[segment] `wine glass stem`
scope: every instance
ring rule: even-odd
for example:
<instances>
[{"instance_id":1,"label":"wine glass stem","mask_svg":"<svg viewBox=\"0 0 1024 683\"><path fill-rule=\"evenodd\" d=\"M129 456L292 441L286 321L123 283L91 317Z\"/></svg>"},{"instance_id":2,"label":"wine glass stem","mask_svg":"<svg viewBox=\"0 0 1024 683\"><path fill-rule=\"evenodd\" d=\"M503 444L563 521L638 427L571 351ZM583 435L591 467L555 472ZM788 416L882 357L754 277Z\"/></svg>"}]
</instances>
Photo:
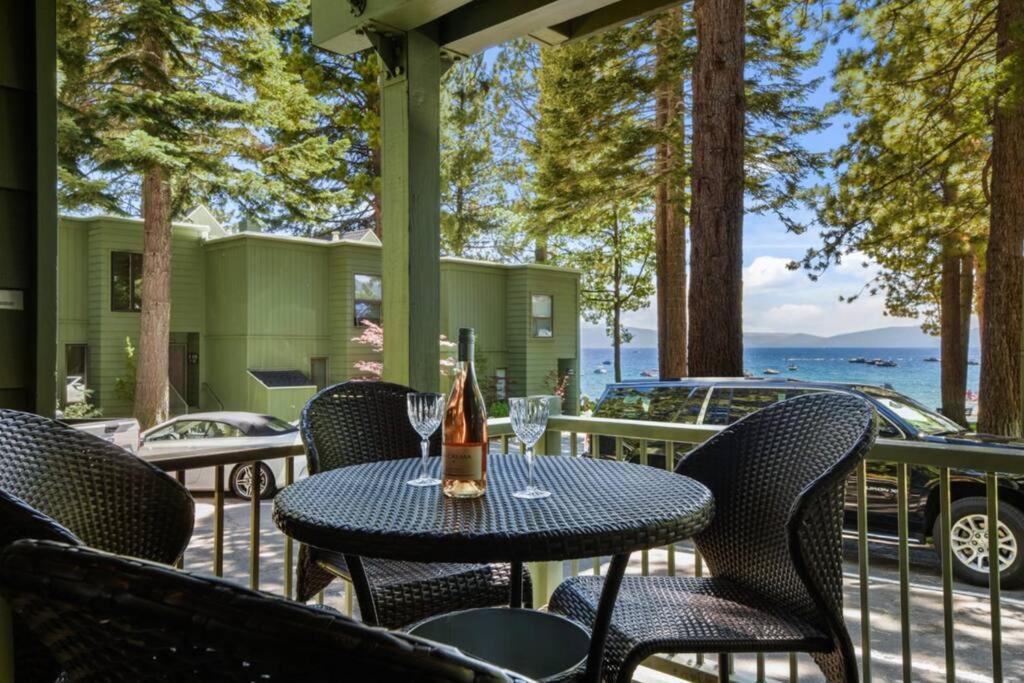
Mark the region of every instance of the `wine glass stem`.
<instances>
[{"instance_id":1,"label":"wine glass stem","mask_svg":"<svg viewBox=\"0 0 1024 683\"><path fill-rule=\"evenodd\" d=\"M526 450L526 455L528 466L528 490L532 490L534 487L534 478L533 474L534 466L534 451L532 446L528 446Z\"/></svg>"},{"instance_id":2,"label":"wine glass stem","mask_svg":"<svg viewBox=\"0 0 1024 683\"><path fill-rule=\"evenodd\" d=\"M420 477L424 479L427 478L427 462L429 447L429 442L426 438L421 441L421 456Z\"/></svg>"}]
</instances>

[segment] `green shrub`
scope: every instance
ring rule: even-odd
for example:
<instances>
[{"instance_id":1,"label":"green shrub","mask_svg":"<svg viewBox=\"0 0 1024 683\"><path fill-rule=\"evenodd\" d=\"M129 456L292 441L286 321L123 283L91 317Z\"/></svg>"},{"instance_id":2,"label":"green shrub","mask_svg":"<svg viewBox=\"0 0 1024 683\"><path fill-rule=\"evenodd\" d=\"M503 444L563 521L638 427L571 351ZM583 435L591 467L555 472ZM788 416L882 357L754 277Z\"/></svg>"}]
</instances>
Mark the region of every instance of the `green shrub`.
<instances>
[{"instance_id":1,"label":"green shrub","mask_svg":"<svg viewBox=\"0 0 1024 683\"><path fill-rule=\"evenodd\" d=\"M506 401L495 401L488 406L488 417L495 418L504 417L508 417L509 413L509 408Z\"/></svg>"}]
</instances>

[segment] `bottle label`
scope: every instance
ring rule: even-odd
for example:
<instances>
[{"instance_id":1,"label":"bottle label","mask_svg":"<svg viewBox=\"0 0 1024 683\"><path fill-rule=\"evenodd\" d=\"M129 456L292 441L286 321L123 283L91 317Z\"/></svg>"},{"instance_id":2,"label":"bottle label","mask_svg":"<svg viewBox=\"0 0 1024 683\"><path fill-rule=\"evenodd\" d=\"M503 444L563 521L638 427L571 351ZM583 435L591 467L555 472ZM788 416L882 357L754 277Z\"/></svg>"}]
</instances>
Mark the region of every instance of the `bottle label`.
<instances>
[{"instance_id":1,"label":"bottle label","mask_svg":"<svg viewBox=\"0 0 1024 683\"><path fill-rule=\"evenodd\" d=\"M444 444L442 448L443 468L443 478L450 479L481 480L483 476L482 466L483 458L483 445L454 445Z\"/></svg>"}]
</instances>

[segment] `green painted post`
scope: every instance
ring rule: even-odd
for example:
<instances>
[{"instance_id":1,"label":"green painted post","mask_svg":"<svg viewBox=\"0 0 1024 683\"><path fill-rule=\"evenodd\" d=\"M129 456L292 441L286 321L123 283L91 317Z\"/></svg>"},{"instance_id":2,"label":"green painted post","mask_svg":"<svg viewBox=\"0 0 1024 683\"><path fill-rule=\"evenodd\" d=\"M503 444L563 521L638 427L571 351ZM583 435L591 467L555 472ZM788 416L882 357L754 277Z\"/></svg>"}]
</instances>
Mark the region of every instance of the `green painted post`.
<instances>
[{"instance_id":1,"label":"green painted post","mask_svg":"<svg viewBox=\"0 0 1024 683\"><path fill-rule=\"evenodd\" d=\"M421 391L436 391L439 385L440 285L440 154L439 145L441 54L435 33L425 29L412 31L390 39L397 48L398 58L392 73L382 67L381 89L383 326L386 339L383 354L384 376L386 380L409 385Z\"/></svg>"}]
</instances>

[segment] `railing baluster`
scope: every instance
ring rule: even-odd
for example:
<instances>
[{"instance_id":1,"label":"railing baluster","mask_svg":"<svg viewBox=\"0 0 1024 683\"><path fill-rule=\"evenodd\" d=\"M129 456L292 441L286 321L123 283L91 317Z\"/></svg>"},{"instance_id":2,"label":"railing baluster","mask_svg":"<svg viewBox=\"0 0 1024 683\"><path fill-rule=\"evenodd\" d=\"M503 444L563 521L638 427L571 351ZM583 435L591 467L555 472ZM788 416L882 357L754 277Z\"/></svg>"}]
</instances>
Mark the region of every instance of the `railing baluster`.
<instances>
[{"instance_id":1,"label":"railing baluster","mask_svg":"<svg viewBox=\"0 0 1024 683\"><path fill-rule=\"evenodd\" d=\"M645 439L639 441L639 463L644 466L648 466L648 441ZM649 575L649 551L645 549L641 551L641 575L645 576Z\"/></svg>"},{"instance_id":2,"label":"railing baluster","mask_svg":"<svg viewBox=\"0 0 1024 683\"><path fill-rule=\"evenodd\" d=\"M183 470L179 470L175 472L176 481L184 487L186 483L186 472ZM174 566L179 569L184 569L185 564L184 559L187 549L183 551L181 557L176 561Z\"/></svg>"},{"instance_id":3,"label":"railing baluster","mask_svg":"<svg viewBox=\"0 0 1024 683\"><path fill-rule=\"evenodd\" d=\"M622 437L615 437L615 461L623 461L623 448Z\"/></svg>"},{"instance_id":4,"label":"railing baluster","mask_svg":"<svg viewBox=\"0 0 1024 683\"><path fill-rule=\"evenodd\" d=\"M501 449L501 454L507 455L509 451L509 437L507 434L500 437Z\"/></svg>"},{"instance_id":5,"label":"railing baluster","mask_svg":"<svg viewBox=\"0 0 1024 683\"><path fill-rule=\"evenodd\" d=\"M765 657L764 653L756 653L756 683L765 683Z\"/></svg>"},{"instance_id":6,"label":"railing baluster","mask_svg":"<svg viewBox=\"0 0 1024 683\"><path fill-rule=\"evenodd\" d=\"M953 585L952 552L950 538L951 521L950 516L951 495L950 490L950 474L948 468L944 467L940 469L940 521L942 538L941 549L942 582L943 590L943 615L946 670L946 680L950 683L956 683L955 665L954 634L953 609Z\"/></svg>"},{"instance_id":7,"label":"railing baluster","mask_svg":"<svg viewBox=\"0 0 1024 683\"><path fill-rule=\"evenodd\" d=\"M870 605L868 591L869 575L867 497L867 474L866 463L862 460L858 466L857 473L857 509L858 555L860 590L860 607L861 629L862 664L861 669L863 682L870 683L871 679L871 658Z\"/></svg>"},{"instance_id":8,"label":"railing baluster","mask_svg":"<svg viewBox=\"0 0 1024 683\"><path fill-rule=\"evenodd\" d=\"M572 559L570 565L570 569L572 577L578 576L579 572L579 559Z\"/></svg>"},{"instance_id":9,"label":"railing baluster","mask_svg":"<svg viewBox=\"0 0 1024 683\"><path fill-rule=\"evenodd\" d=\"M792 652L788 654L789 662L789 679L792 683L796 683L799 679L799 666L797 653Z\"/></svg>"},{"instance_id":10,"label":"railing baluster","mask_svg":"<svg viewBox=\"0 0 1024 683\"><path fill-rule=\"evenodd\" d=\"M224 465L217 465L215 469L214 500L214 574L219 577L223 577L224 539Z\"/></svg>"},{"instance_id":11,"label":"railing baluster","mask_svg":"<svg viewBox=\"0 0 1024 683\"><path fill-rule=\"evenodd\" d=\"M290 536L285 535L284 544L284 594L286 598L291 599L293 592L293 542ZM294 480L294 457L287 457L285 460L285 486L292 484Z\"/></svg>"},{"instance_id":12,"label":"railing baluster","mask_svg":"<svg viewBox=\"0 0 1024 683\"><path fill-rule=\"evenodd\" d=\"M910 623L909 570L909 550L908 546L909 524L908 493L909 493L908 468L906 464L899 464L897 468L898 541L899 586L900 596L901 648L903 681L912 681L912 657Z\"/></svg>"},{"instance_id":13,"label":"railing baluster","mask_svg":"<svg viewBox=\"0 0 1024 683\"><path fill-rule=\"evenodd\" d=\"M260 559L259 555L260 545L260 516L261 510L260 487L260 462L254 461L249 464L250 468L250 570L250 589L257 590L259 586Z\"/></svg>"},{"instance_id":14,"label":"railing baluster","mask_svg":"<svg viewBox=\"0 0 1024 683\"><path fill-rule=\"evenodd\" d=\"M665 442L665 466L666 470L672 472L675 468L675 442ZM676 550L674 542L666 547L667 555L667 571L669 576L676 576L675 558Z\"/></svg>"},{"instance_id":15,"label":"railing baluster","mask_svg":"<svg viewBox=\"0 0 1024 683\"><path fill-rule=\"evenodd\" d=\"M570 456L574 458L578 457L578 447L577 440L578 436L576 432L570 432L569 447L569 452Z\"/></svg>"},{"instance_id":16,"label":"railing baluster","mask_svg":"<svg viewBox=\"0 0 1024 683\"><path fill-rule=\"evenodd\" d=\"M998 512L999 508L998 477L996 473L988 472L986 476L988 549L989 553L989 577L991 628L992 674L994 683L1000 683L1003 678L1002 672L1001 609L1001 602L999 539L999 529Z\"/></svg>"}]
</instances>

